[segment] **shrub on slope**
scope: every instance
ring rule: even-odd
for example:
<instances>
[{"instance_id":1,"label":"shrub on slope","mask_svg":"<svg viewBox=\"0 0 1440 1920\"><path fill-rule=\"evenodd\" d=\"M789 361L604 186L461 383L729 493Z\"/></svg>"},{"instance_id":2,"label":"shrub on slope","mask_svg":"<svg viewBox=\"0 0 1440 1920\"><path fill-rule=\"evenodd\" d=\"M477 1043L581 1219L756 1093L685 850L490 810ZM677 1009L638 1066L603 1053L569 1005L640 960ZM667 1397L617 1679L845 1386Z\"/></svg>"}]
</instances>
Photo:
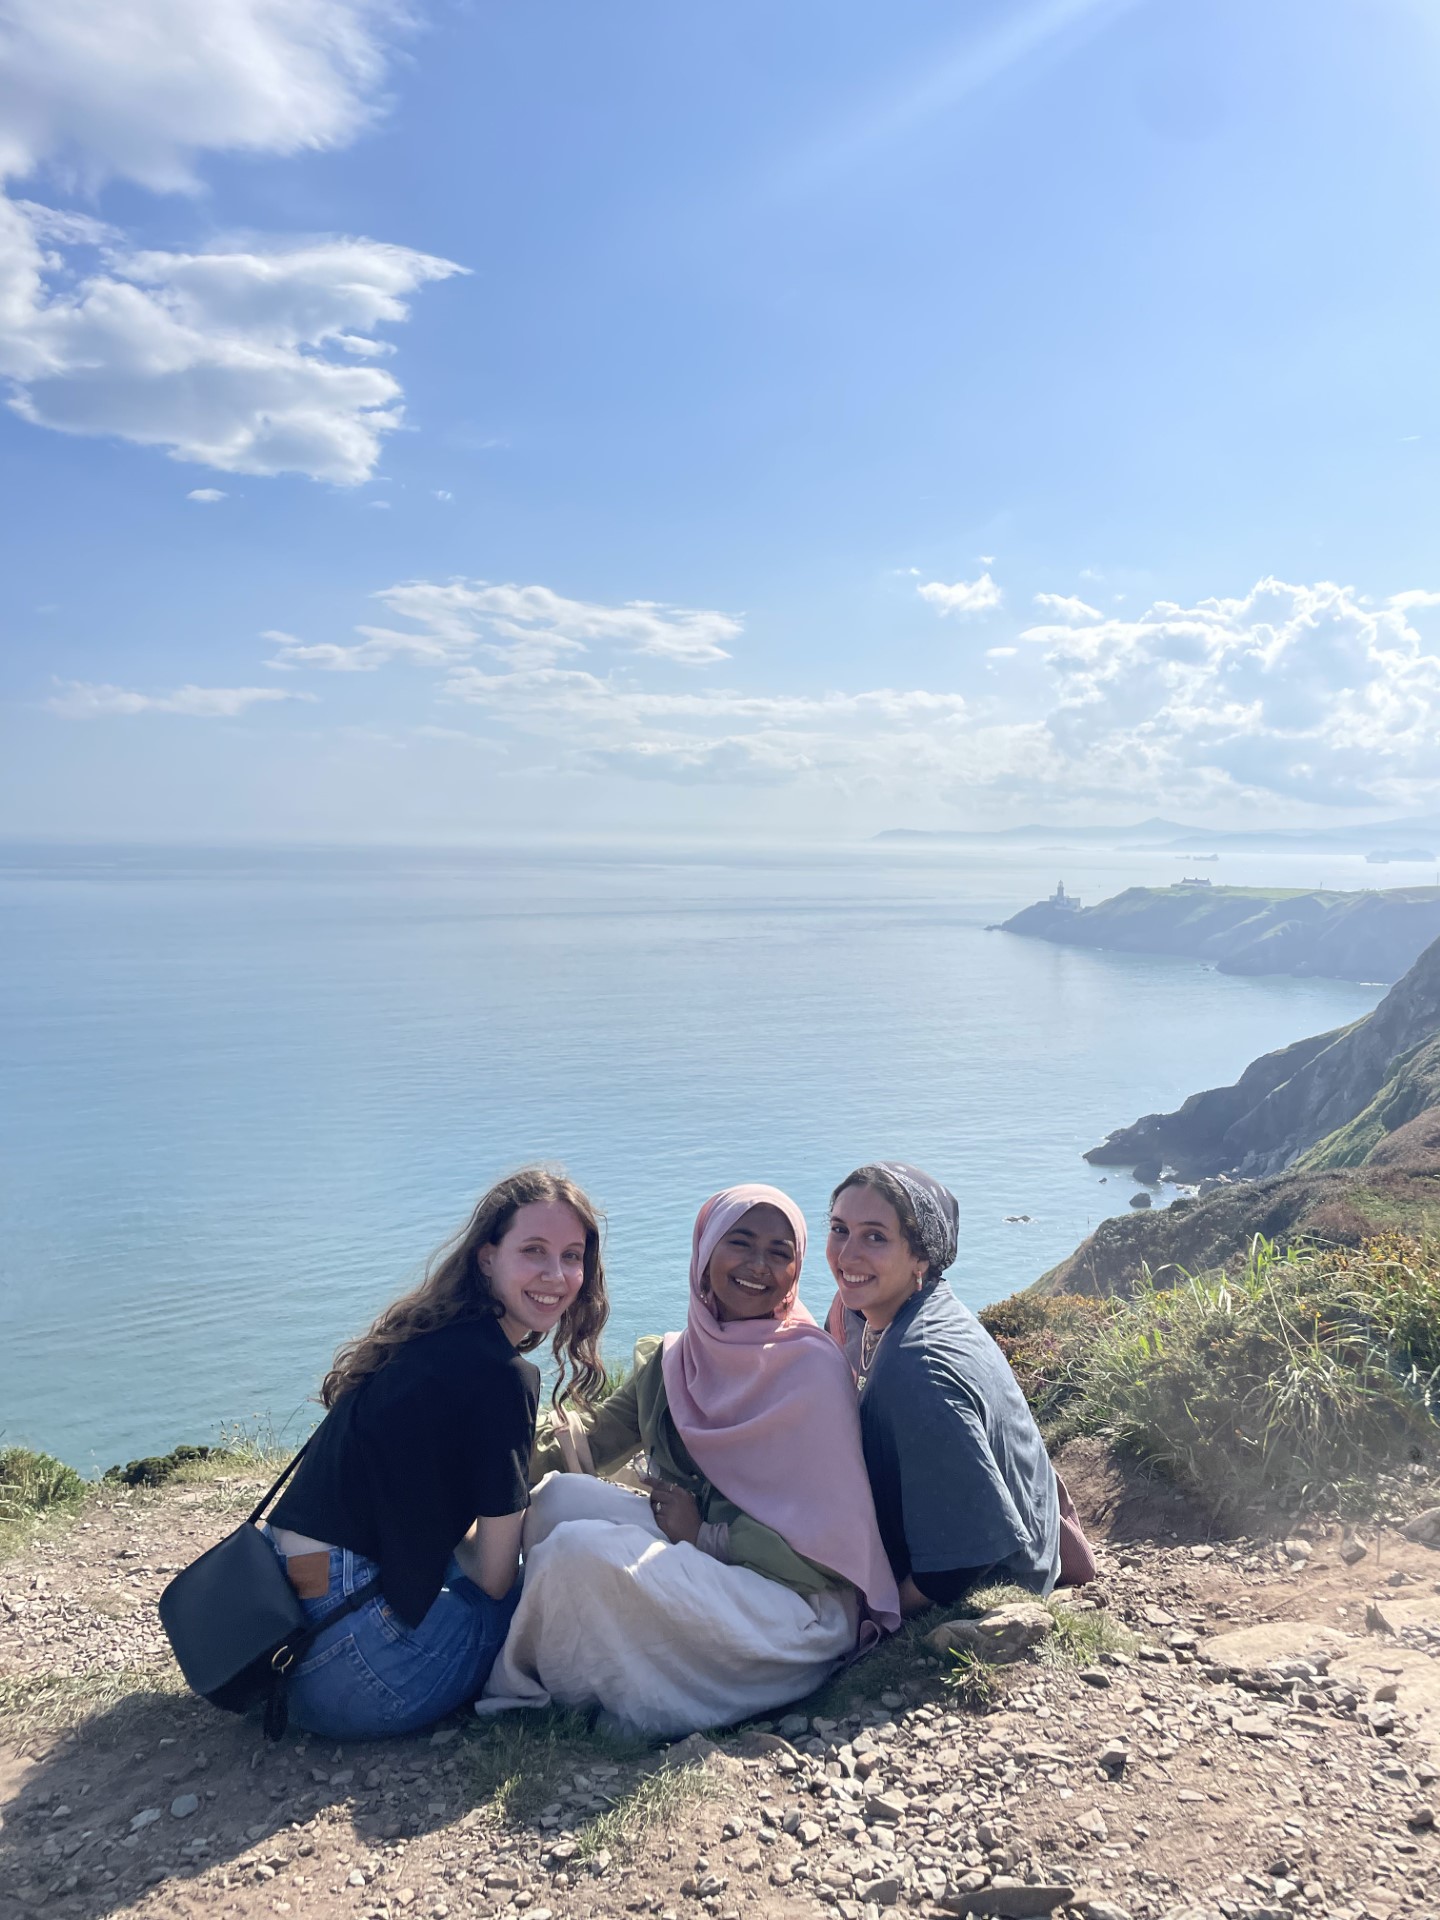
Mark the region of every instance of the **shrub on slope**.
<instances>
[{"instance_id":1,"label":"shrub on slope","mask_svg":"<svg viewBox=\"0 0 1440 1920\"><path fill-rule=\"evenodd\" d=\"M49 1455L18 1446L0 1449L0 1553L22 1540L30 1524L46 1513L72 1507L84 1497L87 1483L71 1467Z\"/></svg>"},{"instance_id":2,"label":"shrub on slope","mask_svg":"<svg viewBox=\"0 0 1440 1920\"><path fill-rule=\"evenodd\" d=\"M1241 1271L1188 1276L1167 1289L1148 1284L1086 1329L1064 1302L1054 1337L1060 1351L1032 1400L1043 1424L1104 1435L1119 1449L1155 1466L1226 1521L1268 1507L1355 1505L1366 1499L1378 1468L1431 1457L1437 1437L1434 1416L1440 1365L1440 1241L1387 1233L1356 1248L1292 1247L1286 1254L1257 1238ZM1027 1295L1039 1306L1042 1324L1024 1335L1035 1344L1050 1302ZM1010 1302L988 1315L1001 1325Z\"/></svg>"}]
</instances>

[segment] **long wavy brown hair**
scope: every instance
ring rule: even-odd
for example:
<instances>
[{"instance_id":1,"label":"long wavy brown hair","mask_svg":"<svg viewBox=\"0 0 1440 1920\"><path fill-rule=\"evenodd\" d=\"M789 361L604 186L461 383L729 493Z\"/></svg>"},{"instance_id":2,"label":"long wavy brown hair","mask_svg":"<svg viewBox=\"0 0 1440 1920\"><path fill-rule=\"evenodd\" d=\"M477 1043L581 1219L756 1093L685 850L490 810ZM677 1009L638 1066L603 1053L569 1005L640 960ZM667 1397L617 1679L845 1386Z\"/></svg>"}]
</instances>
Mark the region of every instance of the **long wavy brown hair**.
<instances>
[{"instance_id":1,"label":"long wavy brown hair","mask_svg":"<svg viewBox=\"0 0 1440 1920\"><path fill-rule=\"evenodd\" d=\"M598 1342L610 1311L602 1262L600 1216L582 1190L560 1171L536 1165L522 1169L495 1183L478 1202L465 1226L430 1258L422 1282L388 1306L365 1333L341 1346L322 1384L320 1399L327 1409L387 1363L397 1349L408 1341L447 1325L503 1313L478 1262L479 1250L500 1242L521 1206L560 1201L575 1213L584 1227L583 1281L579 1292L554 1329L552 1350L559 1372L552 1399L557 1410L568 1403L586 1407L606 1380ZM522 1352L541 1345L546 1336L535 1332L519 1344Z\"/></svg>"}]
</instances>

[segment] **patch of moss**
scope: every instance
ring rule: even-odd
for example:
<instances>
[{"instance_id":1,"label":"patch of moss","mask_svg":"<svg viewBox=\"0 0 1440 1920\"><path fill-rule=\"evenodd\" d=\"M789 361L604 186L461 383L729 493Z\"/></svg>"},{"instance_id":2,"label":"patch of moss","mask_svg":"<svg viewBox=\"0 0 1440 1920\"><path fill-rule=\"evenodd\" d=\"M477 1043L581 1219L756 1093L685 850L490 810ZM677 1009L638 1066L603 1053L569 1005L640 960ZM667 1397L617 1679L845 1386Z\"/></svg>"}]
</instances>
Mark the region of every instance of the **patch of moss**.
<instances>
[{"instance_id":1,"label":"patch of moss","mask_svg":"<svg viewBox=\"0 0 1440 1920\"><path fill-rule=\"evenodd\" d=\"M172 1480L184 1469L210 1460L223 1450L211 1447L181 1444L164 1456L149 1456L111 1467L103 1475L103 1483L130 1487L157 1488Z\"/></svg>"}]
</instances>

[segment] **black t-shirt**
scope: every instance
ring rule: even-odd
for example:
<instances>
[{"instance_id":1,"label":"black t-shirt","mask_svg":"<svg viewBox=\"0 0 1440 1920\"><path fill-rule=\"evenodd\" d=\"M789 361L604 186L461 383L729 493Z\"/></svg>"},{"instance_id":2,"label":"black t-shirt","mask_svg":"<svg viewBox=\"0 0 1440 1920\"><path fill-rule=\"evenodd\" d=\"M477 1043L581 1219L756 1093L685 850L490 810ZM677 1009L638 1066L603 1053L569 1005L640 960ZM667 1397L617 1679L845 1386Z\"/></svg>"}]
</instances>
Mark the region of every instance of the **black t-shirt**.
<instances>
[{"instance_id":1,"label":"black t-shirt","mask_svg":"<svg viewBox=\"0 0 1440 1920\"><path fill-rule=\"evenodd\" d=\"M408 1341L378 1370L340 1398L317 1430L291 1483L269 1516L275 1524L369 1557L378 1563L384 1596L407 1624L418 1625L440 1591L453 1549L477 1517L513 1514L529 1504L528 1466L536 1425L540 1378L537 1368L515 1351L495 1318L458 1321Z\"/></svg>"}]
</instances>

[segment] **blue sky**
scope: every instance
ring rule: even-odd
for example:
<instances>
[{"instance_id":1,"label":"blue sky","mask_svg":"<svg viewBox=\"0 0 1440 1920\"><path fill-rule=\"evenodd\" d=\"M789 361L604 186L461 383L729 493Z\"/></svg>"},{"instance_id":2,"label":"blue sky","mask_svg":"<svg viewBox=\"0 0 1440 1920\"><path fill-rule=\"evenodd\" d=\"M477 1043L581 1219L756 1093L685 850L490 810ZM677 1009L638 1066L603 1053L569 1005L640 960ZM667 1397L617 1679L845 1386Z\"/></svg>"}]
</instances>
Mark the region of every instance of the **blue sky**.
<instances>
[{"instance_id":1,"label":"blue sky","mask_svg":"<svg viewBox=\"0 0 1440 1920\"><path fill-rule=\"evenodd\" d=\"M4 375L0 832L172 838L468 838L541 830L822 835L1156 812L1236 824L1440 811L1440 560L1436 560L1440 19L1422 0L908 0L906 5L584 0L398 5L349 0L0 0L0 375Z\"/></svg>"}]
</instances>

